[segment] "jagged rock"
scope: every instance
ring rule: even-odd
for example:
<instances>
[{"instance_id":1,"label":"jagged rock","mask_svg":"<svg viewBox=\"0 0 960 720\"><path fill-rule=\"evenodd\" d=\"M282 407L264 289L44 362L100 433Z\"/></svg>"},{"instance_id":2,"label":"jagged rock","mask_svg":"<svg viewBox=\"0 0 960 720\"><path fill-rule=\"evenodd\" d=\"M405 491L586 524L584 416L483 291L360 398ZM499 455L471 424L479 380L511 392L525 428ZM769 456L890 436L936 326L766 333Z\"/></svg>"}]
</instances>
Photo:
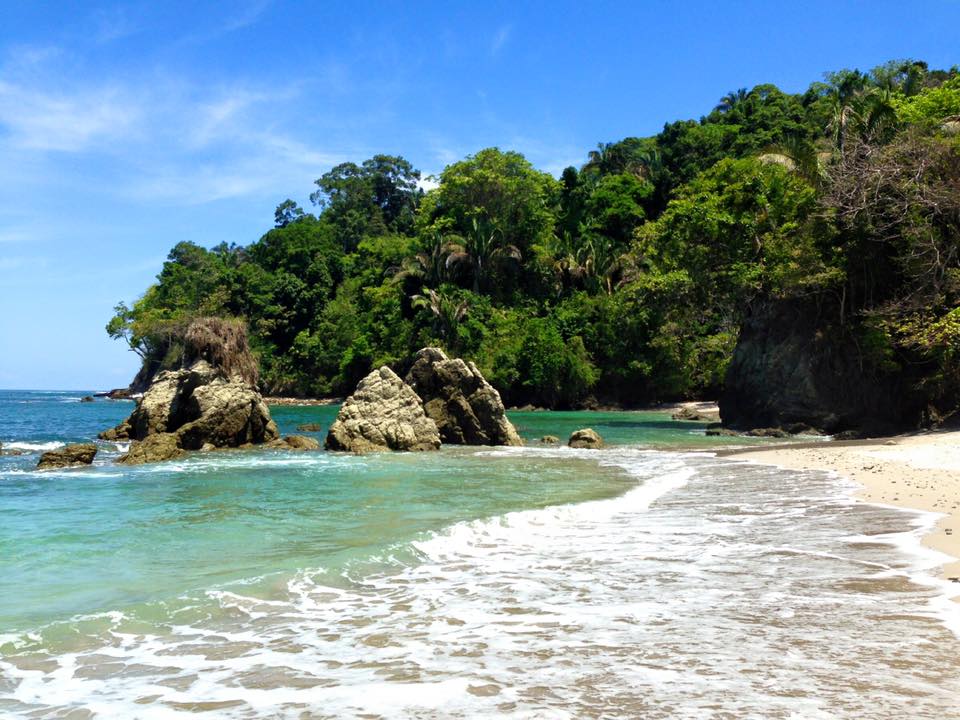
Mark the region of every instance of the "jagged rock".
<instances>
[{"instance_id":1,"label":"jagged rock","mask_svg":"<svg viewBox=\"0 0 960 720\"><path fill-rule=\"evenodd\" d=\"M111 441L126 440L131 439L132 427L127 420L125 420L113 428L101 432L97 435L101 439Z\"/></svg>"},{"instance_id":2,"label":"jagged rock","mask_svg":"<svg viewBox=\"0 0 960 720\"><path fill-rule=\"evenodd\" d=\"M128 453L117 460L117 462L132 465L159 462L176 458L182 456L185 452L180 448L178 436L173 433L155 433L140 441L132 442Z\"/></svg>"},{"instance_id":3,"label":"jagged rock","mask_svg":"<svg viewBox=\"0 0 960 720\"><path fill-rule=\"evenodd\" d=\"M550 435L546 435L540 438L540 442L543 444L558 444L560 439L556 436Z\"/></svg>"},{"instance_id":4,"label":"jagged rock","mask_svg":"<svg viewBox=\"0 0 960 720\"><path fill-rule=\"evenodd\" d=\"M242 382L225 380L218 378L207 384L194 388L187 412L200 414L196 419L184 424L177 430L180 440L180 446L185 449L199 449L205 442L220 447L237 447L247 444L257 444L270 441L280 435L270 416L268 408L257 390Z\"/></svg>"},{"instance_id":5,"label":"jagged rock","mask_svg":"<svg viewBox=\"0 0 960 720\"><path fill-rule=\"evenodd\" d=\"M604 445L603 440L597 432L589 428L576 430L572 433L568 441L568 446L572 448L591 449L601 449Z\"/></svg>"},{"instance_id":6,"label":"jagged rock","mask_svg":"<svg viewBox=\"0 0 960 720\"><path fill-rule=\"evenodd\" d=\"M269 447L280 449L299 450L319 450L321 446L319 442L315 439L300 435L289 435L283 438L269 442Z\"/></svg>"},{"instance_id":7,"label":"jagged rock","mask_svg":"<svg viewBox=\"0 0 960 720\"><path fill-rule=\"evenodd\" d=\"M240 379L225 377L204 360L197 360L190 368L159 372L130 417L115 428L101 433L100 438L110 440L143 440L152 435L162 433L175 433L181 449L199 449L206 443L219 447L237 447L249 443L264 443L280 436L258 391Z\"/></svg>"},{"instance_id":8,"label":"jagged rock","mask_svg":"<svg viewBox=\"0 0 960 720\"><path fill-rule=\"evenodd\" d=\"M320 432L322 429L322 425L318 423L304 423L297 426L297 430L305 432Z\"/></svg>"},{"instance_id":9,"label":"jagged rock","mask_svg":"<svg viewBox=\"0 0 960 720\"><path fill-rule=\"evenodd\" d=\"M85 396L81 398L80 402L83 403L90 403L94 402L94 398L91 396Z\"/></svg>"},{"instance_id":10,"label":"jagged rock","mask_svg":"<svg viewBox=\"0 0 960 720\"><path fill-rule=\"evenodd\" d=\"M132 447L125 461L129 463L150 462L175 457L181 450L199 450L208 445L215 447L240 447L268 442L279 437L279 433L256 386L256 367L247 347L245 330L234 322L211 318L194 320L183 334L184 357L189 363L185 368L157 371L129 418L113 429L101 433L100 437L109 440L129 439L142 442Z\"/></svg>"},{"instance_id":11,"label":"jagged rock","mask_svg":"<svg viewBox=\"0 0 960 720\"><path fill-rule=\"evenodd\" d=\"M434 450L440 447L440 436L435 422L426 415L419 396L390 369L385 366L372 372L360 381L355 392L344 402L336 419L330 428L325 443L326 449L359 453L389 450L409 451Z\"/></svg>"},{"instance_id":12,"label":"jagged rock","mask_svg":"<svg viewBox=\"0 0 960 720\"><path fill-rule=\"evenodd\" d=\"M451 360L441 349L430 347L419 350L405 381L422 400L426 415L435 422L443 442L456 444L479 445L522 445L522 441L512 423L507 419L500 395L484 378L474 363L457 358Z\"/></svg>"},{"instance_id":13,"label":"jagged rock","mask_svg":"<svg viewBox=\"0 0 960 720\"><path fill-rule=\"evenodd\" d=\"M79 444L71 444L59 449L48 451L42 454L37 465L38 469L58 468L91 464L97 452L97 446L92 443L83 443Z\"/></svg>"}]
</instances>

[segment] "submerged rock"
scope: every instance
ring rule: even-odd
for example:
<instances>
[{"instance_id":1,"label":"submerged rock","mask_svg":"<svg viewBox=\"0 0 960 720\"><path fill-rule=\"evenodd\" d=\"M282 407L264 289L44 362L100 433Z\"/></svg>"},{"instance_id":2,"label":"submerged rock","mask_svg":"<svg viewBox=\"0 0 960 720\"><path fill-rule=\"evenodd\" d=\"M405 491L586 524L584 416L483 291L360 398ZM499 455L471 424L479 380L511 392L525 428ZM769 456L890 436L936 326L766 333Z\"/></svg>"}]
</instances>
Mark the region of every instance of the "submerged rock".
<instances>
[{"instance_id":1,"label":"submerged rock","mask_svg":"<svg viewBox=\"0 0 960 720\"><path fill-rule=\"evenodd\" d=\"M589 449L601 449L604 445L603 440L597 432L590 428L575 430L571 435L568 441L568 446L572 448Z\"/></svg>"},{"instance_id":2,"label":"submerged rock","mask_svg":"<svg viewBox=\"0 0 960 720\"><path fill-rule=\"evenodd\" d=\"M82 443L80 444L71 444L59 449L48 451L42 454L38 462L37 469L43 469L87 465L91 464L97 452L97 446L92 443Z\"/></svg>"},{"instance_id":3,"label":"submerged rock","mask_svg":"<svg viewBox=\"0 0 960 720\"><path fill-rule=\"evenodd\" d=\"M522 445L522 441L512 423L507 419L500 395L484 378L474 363L457 358L449 359L441 349L430 347L419 350L405 381L421 399L427 416L435 422L443 442L456 444L479 445Z\"/></svg>"},{"instance_id":4,"label":"submerged rock","mask_svg":"<svg viewBox=\"0 0 960 720\"><path fill-rule=\"evenodd\" d=\"M426 415L419 396L390 369L385 366L372 372L360 381L355 392L344 402L335 421L329 430L325 444L326 449L359 453L389 450L408 451L437 450L440 445L440 436L435 422Z\"/></svg>"},{"instance_id":5,"label":"submerged rock","mask_svg":"<svg viewBox=\"0 0 960 720\"><path fill-rule=\"evenodd\" d=\"M80 402L83 403L90 403L94 402L94 397L88 395L81 398Z\"/></svg>"},{"instance_id":6,"label":"submerged rock","mask_svg":"<svg viewBox=\"0 0 960 720\"><path fill-rule=\"evenodd\" d=\"M546 435L540 438L540 442L543 444L558 444L560 441L557 436L550 435Z\"/></svg>"},{"instance_id":7,"label":"submerged rock","mask_svg":"<svg viewBox=\"0 0 960 720\"><path fill-rule=\"evenodd\" d=\"M302 435L289 435L281 439L275 440L269 443L269 447L280 449L299 450L311 451L320 449L320 444L316 439L307 437Z\"/></svg>"},{"instance_id":8,"label":"submerged rock","mask_svg":"<svg viewBox=\"0 0 960 720\"><path fill-rule=\"evenodd\" d=\"M318 423L305 423L298 425L296 429L303 432L320 432L322 429L322 425Z\"/></svg>"}]
</instances>

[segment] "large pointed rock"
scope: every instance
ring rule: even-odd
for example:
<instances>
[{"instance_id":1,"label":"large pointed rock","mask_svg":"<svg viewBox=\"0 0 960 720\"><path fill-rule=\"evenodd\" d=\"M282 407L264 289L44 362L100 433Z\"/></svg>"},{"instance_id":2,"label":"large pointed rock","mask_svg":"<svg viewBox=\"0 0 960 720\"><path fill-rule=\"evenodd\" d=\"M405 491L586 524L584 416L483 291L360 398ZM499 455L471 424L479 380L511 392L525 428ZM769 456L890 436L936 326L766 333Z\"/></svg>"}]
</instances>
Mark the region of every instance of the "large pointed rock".
<instances>
[{"instance_id":1,"label":"large pointed rock","mask_svg":"<svg viewBox=\"0 0 960 720\"><path fill-rule=\"evenodd\" d=\"M442 441L446 443L473 445L522 445L522 441L512 423L507 419L500 395L484 378L474 363L457 358L451 359L439 348L429 347L419 351L405 380L423 401L425 412L437 425Z\"/></svg>"},{"instance_id":2,"label":"large pointed rock","mask_svg":"<svg viewBox=\"0 0 960 720\"><path fill-rule=\"evenodd\" d=\"M359 453L390 450L403 451L437 450L440 445L440 436L435 423L427 417L418 395L390 369L385 366L370 373L359 383L355 392L344 402L336 419L330 428L325 443L326 449Z\"/></svg>"}]
</instances>

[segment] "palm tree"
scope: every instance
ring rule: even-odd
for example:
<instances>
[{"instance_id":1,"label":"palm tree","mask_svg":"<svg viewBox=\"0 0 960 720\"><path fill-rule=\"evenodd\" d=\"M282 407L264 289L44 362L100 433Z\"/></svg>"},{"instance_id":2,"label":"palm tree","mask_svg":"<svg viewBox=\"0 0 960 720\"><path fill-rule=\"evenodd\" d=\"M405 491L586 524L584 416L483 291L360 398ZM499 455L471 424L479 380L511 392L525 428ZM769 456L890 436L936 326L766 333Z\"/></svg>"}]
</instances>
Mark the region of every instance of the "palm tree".
<instances>
[{"instance_id":1,"label":"palm tree","mask_svg":"<svg viewBox=\"0 0 960 720\"><path fill-rule=\"evenodd\" d=\"M461 321L467 316L469 309L469 304L466 300L457 303L455 299L444 293L425 287L425 294L418 294L411 297L411 306L416 309L427 309L432 314L434 330L442 337L447 344L449 350L456 351L459 341L457 330Z\"/></svg>"},{"instance_id":2,"label":"palm tree","mask_svg":"<svg viewBox=\"0 0 960 720\"><path fill-rule=\"evenodd\" d=\"M828 126L835 146L841 153L847 139L852 135L864 140L883 139L896 125L896 115L892 100L892 94L889 90L863 87L852 91L849 87L837 87L831 96L832 104L832 118Z\"/></svg>"},{"instance_id":3,"label":"palm tree","mask_svg":"<svg viewBox=\"0 0 960 720\"><path fill-rule=\"evenodd\" d=\"M715 108L718 112L727 113L732 111L742 105L749 97L751 93L745 88L741 88L727 93L718 103Z\"/></svg>"},{"instance_id":4,"label":"palm tree","mask_svg":"<svg viewBox=\"0 0 960 720\"><path fill-rule=\"evenodd\" d=\"M449 244L449 253L446 257L445 268L449 271L468 270L473 276L473 291L477 293L487 289L490 276L496 265L507 262L519 263L522 259L521 251L514 245L506 243L502 231L486 219L474 218L471 223L471 231L462 245Z\"/></svg>"},{"instance_id":5,"label":"palm tree","mask_svg":"<svg viewBox=\"0 0 960 720\"><path fill-rule=\"evenodd\" d=\"M823 177L823 168L820 156L814 144L799 136L786 136L780 144L772 146L757 158L764 164L778 164L797 174L812 185L819 183Z\"/></svg>"}]
</instances>

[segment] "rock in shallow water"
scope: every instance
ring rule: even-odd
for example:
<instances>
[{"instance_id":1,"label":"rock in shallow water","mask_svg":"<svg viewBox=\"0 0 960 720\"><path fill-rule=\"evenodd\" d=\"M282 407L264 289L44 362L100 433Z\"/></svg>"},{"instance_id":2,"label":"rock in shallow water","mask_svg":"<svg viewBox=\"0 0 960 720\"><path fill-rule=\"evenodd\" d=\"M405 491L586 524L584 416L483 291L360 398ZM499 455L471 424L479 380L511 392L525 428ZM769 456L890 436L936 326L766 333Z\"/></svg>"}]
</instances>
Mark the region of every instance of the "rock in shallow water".
<instances>
[{"instance_id":1,"label":"rock in shallow water","mask_svg":"<svg viewBox=\"0 0 960 720\"><path fill-rule=\"evenodd\" d=\"M597 432L589 428L576 430L572 433L568 441L568 446L572 448L589 449L601 449L604 445L603 440Z\"/></svg>"},{"instance_id":2,"label":"rock in shallow water","mask_svg":"<svg viewBox=\"0 0 960 720\"><path fill-rule=\"evenodd\" d=\"M36 468L43 469L88 465L92 463L98 449L94 443L69 444L62 448L43 453Z\"/></svg>"},{"instance_id":3,"label":"rock in shallow water","mask_svg":"<svg viewBox=\"0 0 960 720\"><path fill-rule=\"evenodd\" d=\"M316 439L307 437L302 435L288 435L282 439L274 440L269 443L269 447L273 448L282 449L311 451L320 449L320 444Z\"/></svg>"},{"instance_id":4,"label":"rock in shallow water","mask_svg":"<svg viewBox=\"0 0 960 720\"><path fill-rule=\"evenodd\" d=\"M226 376L201 358L185 369L159 372L129 418L116 427L100 434L101 438L114 441L128 439L139 441L122 461L131 464L161 461L178 456L182 450L199 450L208 445L216 447L231 447L268 442L280 436L259 391L241 379Z\"/></svg>"},{"instance_id":5,"label":"rock in shallow water","mask_svg":"<svg viewBox=\"0 0 960 720\"><path fill-rule=\"evenodd\" d=\"M437 450L440 445L440 436L435 422L426 415L419 396L390 369L385 366L370 373L359 383L355 392L345 401L328 433L325 444L326 449L359 453L389 450L410 451Z\"/></svg>"},{"instance_id":6,"label":"rock in shallow water","mask_svg":"<svg viewBox=\"0 0 960 720\"><path fill-rule=\"evenodd\" d=\"M457 358L451 359L439 348L430 347L419 350L405 381L422 398L426 415L436 423L442 441L446 443L474 445L522 445L522 441L512 423L507 419L500 395L484 378L474 363Z\"/></svg>"},{"instance_id":7,"label":"rock in shallow water","mask_svg":"<svg viewBox=\"0 0 960 720\"><path fill-rule=\"evenodd\" d=\"M158 433L147 436L143 441L133 441L127 454L119 458L117 462L129 465L136 465L155 462L160 462L176 458L185 454L179 445L177 435L172 433Z\"/></svg>"}]
</instances>

